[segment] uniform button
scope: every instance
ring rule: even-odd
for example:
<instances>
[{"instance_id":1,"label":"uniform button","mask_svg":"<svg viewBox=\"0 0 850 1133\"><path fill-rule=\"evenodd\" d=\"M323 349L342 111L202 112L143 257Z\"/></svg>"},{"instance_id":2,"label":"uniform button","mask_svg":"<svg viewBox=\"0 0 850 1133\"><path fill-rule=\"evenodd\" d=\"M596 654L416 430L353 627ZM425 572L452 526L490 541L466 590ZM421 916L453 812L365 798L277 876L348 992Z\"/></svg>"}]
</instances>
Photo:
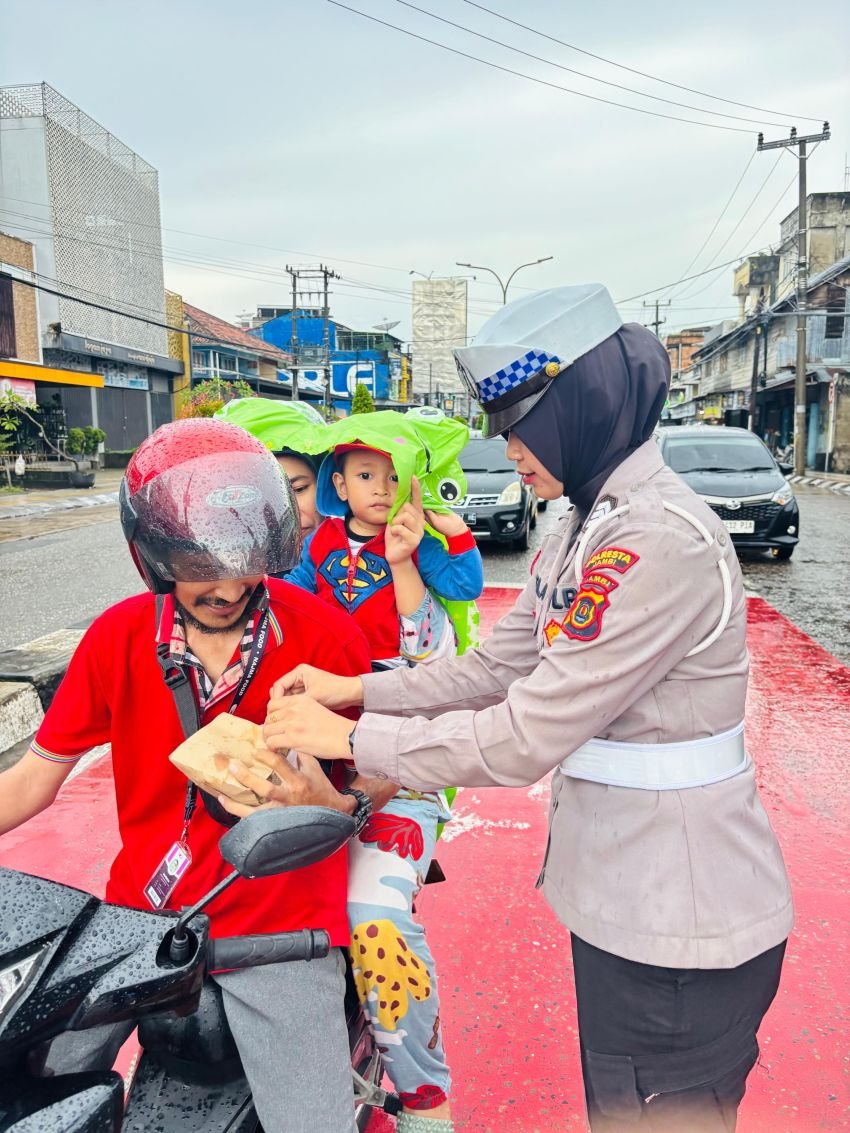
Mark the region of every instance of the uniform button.
<instances>
[{"instance_id":1,"label":"uniform button","mask_svg":"<svg viewBox=\"0 0 850 1133\"><path fill-rule=\"evenodd\" d=\"M727 537L726 533L721 531L717 535L717 540L720 546L724 548L727 543Z\"/></svg>"}]
</instances>

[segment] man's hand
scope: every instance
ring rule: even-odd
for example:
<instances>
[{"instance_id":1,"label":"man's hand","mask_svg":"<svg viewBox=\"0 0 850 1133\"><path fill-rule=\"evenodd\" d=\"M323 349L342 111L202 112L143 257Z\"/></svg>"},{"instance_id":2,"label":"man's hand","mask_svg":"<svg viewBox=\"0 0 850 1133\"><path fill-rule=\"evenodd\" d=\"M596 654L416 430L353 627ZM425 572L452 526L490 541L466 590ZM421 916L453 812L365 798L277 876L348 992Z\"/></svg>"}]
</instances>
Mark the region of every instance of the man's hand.
<instances>
[{"instance_id":1,"label":"man's hand","mask_svg":"<svg viewBox=\"0 0 850 1133\"><path fill-rule=\"evenodd\" d=\"M258 807L246 806L219 795L219 801L228 812L242 818L259 809L267 809L274 806L294 806L311 805L322 806L351 814L354 806L352 797L341 795L332 785L313 756L299 753L297 770L290 765L285 758L274 752L260 749L256 754L256 760L271 768L280 782L274 783L255 775L240 761L230 761L229 773L265 801Z\"/></svg>"},{"instance_id":2,"label":"man's hand","mask_svg":"<svg viewBox=\"0 0 850 1133\"><path fill-rule=\"evenodd\" d=\"M294 749L322 758L351 758L349 736L355 725L353 721L340 716L321 705L308 694L284 696L270 701L266 722L263 729L264 741L267 747L275 751Z\"/></svg>"},{"instance_id":3,"label":"man's hand","mask_svg":"<svg viewBox=\"0 0 850 1133\"><path fill-rule=\"evenodd\" d=\"M385 537L385 555L390 566L400 564L410 559L421 542L425 528L425 519L422 507L421 488L417 479L413 477L411 481L411 498L399 510L393 519L387 526Z\"/></svg>"},{"instance_id":4,"label":"man's hand","mask_svg":"<svg viewBox=\"0 0 850 1133\"><path fill-rule=\"evenodd\" d=\"M463 534L468 531L468 527L457 513L451 511L445 512L441 511L427 510L425 515L430 526L436 531L448 539Z\"/></svg>"},{"instance_id":5,"label":"man's hand","mask_svg":"<svg viewBox=\"0 0 850 1133\"><path fill-rule=\"evenodd\" d=\"M382 810L401 788L400 785L389 780L369 778L356 774L348 785L363 792L371 799L374 813Z\"/></svg>"},{"instance_id":6,"label":"man's hand","mask_svg":"<svg viewBox=\"0 0 850 1133\"><path fill-rule=\"evenodd\" d=\"M347 677L327 672L306 664L301 664L276 681L271 690L271 699L275 700L288 695L306 694L319 703L330 709L341 709L354 706L360 707L363 702L363 692L362 683L359 677Z\"/></svg>"}]
</instances>

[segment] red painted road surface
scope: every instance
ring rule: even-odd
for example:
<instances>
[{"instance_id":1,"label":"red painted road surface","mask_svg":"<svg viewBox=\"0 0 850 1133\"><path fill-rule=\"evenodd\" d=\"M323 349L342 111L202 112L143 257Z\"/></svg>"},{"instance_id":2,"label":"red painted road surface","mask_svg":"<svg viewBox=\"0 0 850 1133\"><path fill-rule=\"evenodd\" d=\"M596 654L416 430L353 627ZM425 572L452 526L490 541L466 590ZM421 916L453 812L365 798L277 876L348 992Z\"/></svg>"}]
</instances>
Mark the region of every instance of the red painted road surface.
<instances>
[{"instance_id":1,"label":"red painted road surface","mask_svg":"<svg viewBox=\"0 0 850 1133\"><path fill-rule=\"evenodd\" d=\"M762 1061L752 1074L738 1127L740 1133L799 1133L846 1128L850 1122L848 1049L850 1045L850 884L848 880L850 792L850 672L761 600L754 598L749 604L752 669L747 733L748 746L758 765L763 798L784 849L795 893L797 916L779 996L761 1031ZM464 790L438 852L449 882L426 889L420 903L440 970L445 1036L454 1074L454 1111L458 1128L470 1133L544 1133L585 1130L567 936L534 886L545 841L548 786L542 783L528 790ZM117 835L109 764L104 758L69 783L50 811L3 838L0 862L101 893ZM484 632L515 597L514 590L490 589L481 604ZM390 1133L395 1124L381 1115L372 1122L373 1133Z\"/></svg>"}]
</instances>

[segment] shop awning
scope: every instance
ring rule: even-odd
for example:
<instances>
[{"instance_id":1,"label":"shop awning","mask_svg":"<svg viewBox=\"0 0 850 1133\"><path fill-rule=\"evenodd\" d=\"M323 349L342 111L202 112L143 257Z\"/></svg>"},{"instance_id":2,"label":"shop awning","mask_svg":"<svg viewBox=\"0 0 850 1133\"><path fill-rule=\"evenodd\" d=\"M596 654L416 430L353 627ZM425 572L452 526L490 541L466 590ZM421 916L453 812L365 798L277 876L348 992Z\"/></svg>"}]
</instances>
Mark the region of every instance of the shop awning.
<instances>
[{"instance_id":1,"label":"shop awning","mask_svg":"<svg viewBox=\"0 0 850 1133\"><path fill-rule=\"evenodd\" d=\"M759 388L759 393L773 391L790 390L794 388L796 379L794 371L788 371L775 376L767 381L765 385ZM807 386L812 386L822 383L828 383L833 380L828 371L822 368L807 370L806 381Z\"/></svg>"},{"instance_id":2,"label":"shop awning","mask_svg":"<svg viewBox=\"0 0 850 1133\"><path fill-rule=\"evenodd\" d=\"M87 371L75 371L13 361L0 360L0 378L5 378L46 383L100 388L104 387L104 379L102 375Z\"/></svg>"}]
</instances>

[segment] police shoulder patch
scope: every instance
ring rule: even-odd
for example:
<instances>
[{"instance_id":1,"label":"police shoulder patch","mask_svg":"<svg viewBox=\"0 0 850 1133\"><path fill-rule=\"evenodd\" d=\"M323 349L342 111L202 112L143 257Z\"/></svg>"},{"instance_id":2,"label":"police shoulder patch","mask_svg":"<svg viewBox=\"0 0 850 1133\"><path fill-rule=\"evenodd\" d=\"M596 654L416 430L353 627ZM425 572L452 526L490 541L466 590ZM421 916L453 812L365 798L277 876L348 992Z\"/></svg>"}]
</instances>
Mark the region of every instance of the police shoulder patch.
<instances>
[{"instance_id":1,"label":"police shoulder patch","mask_svg":"<svg viewBox=\"0 0 850 1133\"><path fill-rule=\"evenodd\" d=\"M632 568L639 559L637 554L625 548L612 546L603 548L595 552L588 560L584 566L584 574L599 570L613 570L619 573L625 573Z\"/></svg>"},{"instance_id":2,"label":"police shoulder patch","mask_svg":"<svg viewBox=\"0 0 850 1133\"><path fill-rule=\"evenodd\" d=\"M602 616L610 604L607 591L598 586L587 582L583 582L562 624L562 629L566 636L574 640L589 641L598 637L602 627Z\"/></svg>"},{"instance_id":3,"label":"police shoulder patch","mask_svg":"<svg viewBox=\"0 0 850 1133\"><path fill-rule=\"evenodd\" d=\"M560 632L562 632L562 624L555 619L551 619L544 628L544 633L548 645L551 646L553 642Z\"/></svg>"}]
</instances>

